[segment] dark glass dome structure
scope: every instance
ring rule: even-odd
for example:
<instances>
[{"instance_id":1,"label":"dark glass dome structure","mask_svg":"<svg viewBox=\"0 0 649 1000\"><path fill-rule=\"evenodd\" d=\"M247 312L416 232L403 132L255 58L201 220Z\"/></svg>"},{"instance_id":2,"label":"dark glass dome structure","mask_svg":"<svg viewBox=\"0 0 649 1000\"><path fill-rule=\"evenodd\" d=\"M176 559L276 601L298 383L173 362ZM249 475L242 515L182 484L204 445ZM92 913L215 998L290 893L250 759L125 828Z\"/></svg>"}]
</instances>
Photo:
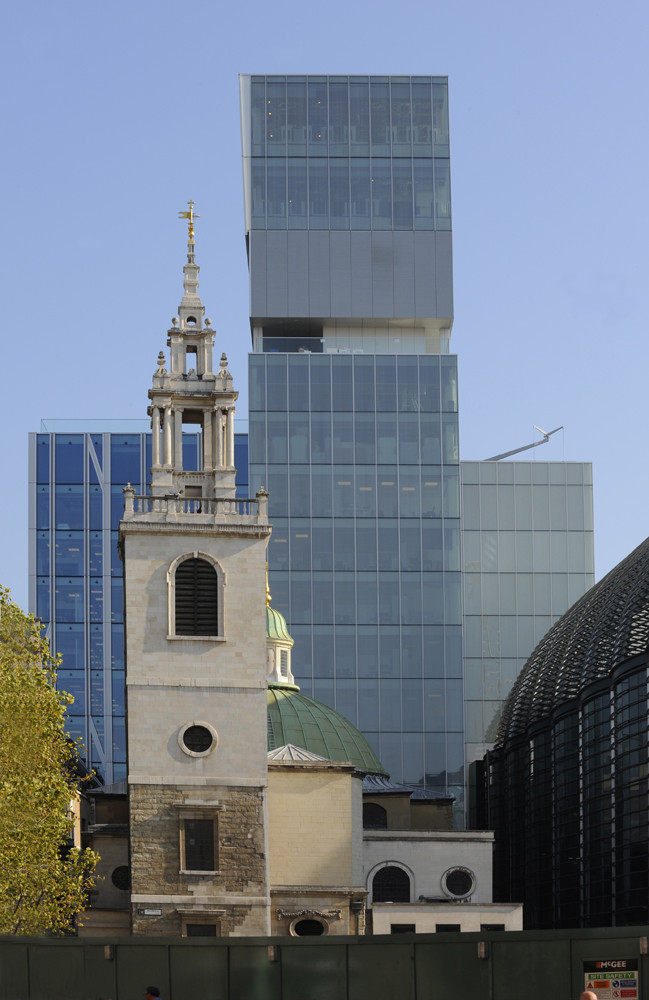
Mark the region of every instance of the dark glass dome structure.
<instances>
[{"instance_id":1,"label":"dark glass dome structure","mask_svg":"<svg viewBox=\"0 0 649 1000\"><path fill-rule=\"evenodd\" d=\"M524 901L526 927L577 927L643 924L649 923L649 701L649 542L648 538L556 622L528 659L506 702L494 750L485 759L486 824L495 830L494 885L497 900Z\"/></svg>"}]
</instances>

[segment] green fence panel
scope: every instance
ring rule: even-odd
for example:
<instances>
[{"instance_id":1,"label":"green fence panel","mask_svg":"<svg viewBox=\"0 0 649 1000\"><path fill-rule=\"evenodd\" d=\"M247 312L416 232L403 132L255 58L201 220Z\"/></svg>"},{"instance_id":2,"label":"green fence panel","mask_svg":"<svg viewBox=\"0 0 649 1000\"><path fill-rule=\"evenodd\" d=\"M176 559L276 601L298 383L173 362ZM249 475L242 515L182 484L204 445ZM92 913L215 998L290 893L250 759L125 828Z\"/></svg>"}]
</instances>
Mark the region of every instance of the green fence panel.
<instances>
[{"instance_id":1,"label":"green fence panel","mask_svg":"<svg viewBox=\"0 0 649 1000\"><path fill-rule=\"evenodd\" d=\"M456 939L451 941L442 941L425 944L415 943L417 997L421 1000L447 1000L452 997L461 1000L488 1000L490 993L490 961L478 958L478 941L460 942Z\"/></svg>"},{"instance_id":2,"label":"green fence panel","mask_svg":"<svg viewBox=\"0 0 649 1000\"><path fill-rule=\"evenodd\" d=\"M2 942L0 946L0 1000L26 1000L29 991L28 950L27 945L7 943Z\"/></svg>"},{"instance_id":3,"label":"green fence panel","mask_svg":"<svg viewBox=\"0 0 649 1000\"><path fill-rule=\"evenodd\" d=\"M297 946L281 948L282 1000L345 1000L347 983L347 946L343 944L324 947L320 946Z\"/></svg>"},{"instance_id":4,"label":"green fence panel","mask_svg":"<svg viewBox=\"0 0 649 1000\"><path fill-rule=\"evenodd\" d=\"M164 1000L451 1000L516 1000L537 994L556 1000L576 1000L584 987L583 961L630 959L640 971L641 1000L649 1000L649 956L642 956L649 927L581 930L435 935L403 935L361 938L345 937L324 939L256 938L213 941L175 938L80 939L0 938L0 1000L142 1000L147 985L158 985ZM479 958L478 942L485 944L485 958Z\"/></svg>"},{"instance_id":5,"label":"green fence panel","mask_svg":"<svg viewBox=\"0 0 649 1000\"><path fill-rule=\"evenodd\" d=\"M551 996L553 1000L574 1000L571 990L570 963L570 939L567 934L565 938L541 938L530 940L490 940L489 946L493 971L493 996L499 1000L537 994Z\"/></svg>"},{"instance_id":6,"label":"green fence panel","mask_svg":"<svg viewBox=\"0 0 649 1000\"><path fill-rule=\"evenodd\" d=\"M231 944L229 950L229 1000L281 1000L281 965L279 954L276 961L270 959L268 946L248 946Z\"/></svg>"},{"instance_id":7,"label":"green fence panel","mask_svg":"<svg viewBox=\"0 0 649 1000\"><path fill-rule=\"evenodd\" d=\"M75 943L64 942L45 945L31 945L29 957L29 971L30 987L29 1000L83 1000L85 981L83 959L83 949Z\"/></svg>"},{"instance_id":8,"label":"green fence panel","mask_svg":"<svg viewBox=\"0 0 649 1000\"><path fill-rule=\"evenodd\" d=\"M394 944L394 939L386 938L386 944L374 943L366 945L361 939L357 945L351 944L348 949L348 1000L414 1000L414 947L412 943L400 941Z\"/></svg>"},{"instance_id":9,"label":"green fence panel","mask_svg":"<svg viewBox=\"0 0 649 1000\"><path fill-rule=\"evenodd\" d=\"M640 984L642 1000L648 1000L649 996L649 956L641 956L640 973Z\"/></svg>"},{"instance_id":10,"label":"green fence panel","mask_svg":"<svg viewBox=\"0 0 649 1000\"><path fill-rule=\"evenodd\" d=\"M216 947L212 944L200 946L202 945L174 945L170 946L171 998L175 1000L227 1000L228 989L227 974L227 961L228 951L227 947Z\"/></svg>"},{"instance_id":11,"label":"green fence panel","mask_svg":"<svg viewBox=\"0 0 649 1000\"><path fill-rule=\"evenodd\" d=\"M101 944L95 945L83 942L84 984L83 1000L115 1000L116 994L116 977L115 946Z\"/></svg>"},{"instance_id":12,"label":"green fence panel","mask_svg":"<svg viewBox=\"0 0 649 1000\"><path fill-rule=\"evenodd\" d=\"M117 981L116 1000L143 1000L145 990L147 986L154 985L160 989L162 1000L170 1000L168 945L162 944L151 944L143 942L135 944L119 944L115 945L116 977Z\"/></svg>"}]
</instances>

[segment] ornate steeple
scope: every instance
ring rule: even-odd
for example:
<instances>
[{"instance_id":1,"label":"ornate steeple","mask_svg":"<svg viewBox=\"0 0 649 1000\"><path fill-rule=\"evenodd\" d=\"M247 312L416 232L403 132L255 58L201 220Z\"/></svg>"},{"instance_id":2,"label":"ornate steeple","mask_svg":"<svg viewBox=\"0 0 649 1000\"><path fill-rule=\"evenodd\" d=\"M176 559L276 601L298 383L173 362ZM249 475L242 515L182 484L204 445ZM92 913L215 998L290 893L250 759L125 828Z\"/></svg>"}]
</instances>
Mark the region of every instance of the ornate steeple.
<instances>
[{"instance_id":1,"label":"ornate steeple","mask_svg":"<svg viewBox=\"0 0 649 1000\"><path fill-rule=\"evenodd\" d=\"M198 293L200 269L196 261L194 221L199 217L194 211L194 203L190 200L188 211L179 212L179 217L188 221L187 261L183 268L183 296L166 338L171 357L167 368L165 355L160 352L149 395L151 403L148 409L152 425L152 495L163 495L176 492L188 497L235 498L234 439L234 405L238 395L227 367L227 357L222 353L218 374L213 372L213 353L214 333ZM183 425L199 425L202 431L202 469L183 469L182 440Z\"/></svg>"},{"instance_id":2,"label":"ornate steeple","mask_svg":"<svg viewBox=\"0 0 649 1000\"><path fill-rule=\"evenodd\" d=\"M195 261L195 241L194 220L201 217L194 213L194 203L191 199L188 203L189 211L179 212L179 218L188 220L187 262L183 268L183 282L184 294L179 307L179 317L182 326L184 320L192 319L197 323L199 315L202 320L204 313L204 308L198 293L199 281L198 277L200 268Z\"/></svg>"}]
</instances>

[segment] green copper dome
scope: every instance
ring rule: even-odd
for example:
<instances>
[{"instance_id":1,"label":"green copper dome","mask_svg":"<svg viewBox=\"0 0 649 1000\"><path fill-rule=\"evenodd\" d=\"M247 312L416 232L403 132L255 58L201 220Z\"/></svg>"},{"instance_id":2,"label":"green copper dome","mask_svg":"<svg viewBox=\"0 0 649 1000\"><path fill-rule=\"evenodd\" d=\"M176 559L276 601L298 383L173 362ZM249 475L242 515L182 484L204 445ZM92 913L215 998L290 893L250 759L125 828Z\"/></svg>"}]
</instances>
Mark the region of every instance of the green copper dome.
<instances>
[{"instance_id":1,"label":"green copper dome","mask_svg":"<svg viewBox=\"0 0 649 1000\"><path fill-rule=\"evenodd\" d=\"M267 604L266 611L266 639L289 643L293 646L293 640L289 633L285 618L277 611Z\"/></svg>"},{"instance_id":2,"label":"green copper dome","mask_svg":"<svg viewBox=\"0 0 649 1000\"><path fill-rule=\"evenodd\" d=\"M365 773L386 775L385 770L364 736L342 715L329 707L300 693L296 685L270 684L267 691L268 751L273 750L287 744L291 744L336 762L349 761Z\"/></svg>"}]
</instances>

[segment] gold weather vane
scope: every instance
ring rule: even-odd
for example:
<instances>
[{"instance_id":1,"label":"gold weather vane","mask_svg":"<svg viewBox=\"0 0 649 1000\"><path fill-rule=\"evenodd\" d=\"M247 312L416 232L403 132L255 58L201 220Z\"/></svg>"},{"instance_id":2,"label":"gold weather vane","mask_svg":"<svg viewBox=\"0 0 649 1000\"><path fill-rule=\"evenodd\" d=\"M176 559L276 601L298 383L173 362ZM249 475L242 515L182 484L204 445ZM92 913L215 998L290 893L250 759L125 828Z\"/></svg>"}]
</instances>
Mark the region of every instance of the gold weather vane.
<instances>
[{"instance_id":1,"label":"gold weather vane","mask_svg":"<svg viewBox=\"0 0 649 1000\"><path fill-rule=\"evenodd\" d=\"M270 607L271 601L271 594L269 588L268 567L268 563L266 563L266 605Z\"/></svg>"},{"instance_id":2,"label":"gold weather vane","mask_svg":"<svg viewBox=\"0 0 649 1000\"><path fill-rule=\"evenodd\" d=\"M194 242L194 220L200 218L200 215L194 213L194 203L192 199L187 203L189 206L189 211L185 211L179 212L178 217L180 219L184 219L188 220L188 238L190 242Z\"/></svg>"}]
</instances>

